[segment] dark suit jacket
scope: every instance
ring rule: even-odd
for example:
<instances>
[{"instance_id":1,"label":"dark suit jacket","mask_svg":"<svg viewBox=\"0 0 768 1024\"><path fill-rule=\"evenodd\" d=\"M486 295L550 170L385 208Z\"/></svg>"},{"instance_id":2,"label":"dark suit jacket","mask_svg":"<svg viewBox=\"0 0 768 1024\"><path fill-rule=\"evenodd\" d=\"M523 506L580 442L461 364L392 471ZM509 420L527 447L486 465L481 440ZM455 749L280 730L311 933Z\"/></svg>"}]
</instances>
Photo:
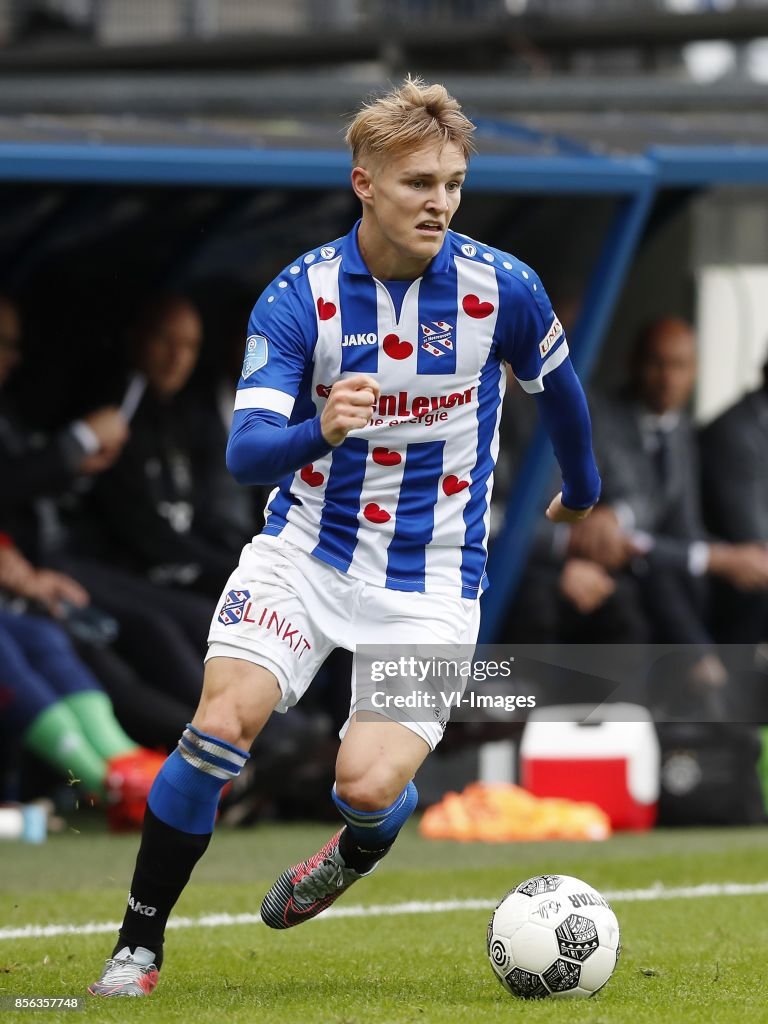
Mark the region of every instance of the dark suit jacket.
<instances>
[{"instance_id":1,"label":"dark suit jacket","mask_svg":"<svg viewBox=\"0 0 768 1024\"><path fill-rule=\"evenodd\" d=\"M747 395L706 427L701 435L704 504L707 524L716 535L733 542L768 541L768 390L761 389Z\"/></svg>"},{"instance_id":2,"label":"dark suit jacket","mask_svg":"<svg viewBox=\"0 0 768 1024\"><path fill-rule=\"evenodd\" d=\"M595 451L603 482L602 501L608 504L624 503L632 510L635 529L654 536L655 544L647 559L650 567L668 567L687 571L690 545L693 541L706 539L701 508L697 441L690 418L683 412L678 424L668 435L667 471L663 483L653 456L644 445L640 424L641 408L631 401L601 399L592 403L592 411Z\"/></svg>"}]
</instances>

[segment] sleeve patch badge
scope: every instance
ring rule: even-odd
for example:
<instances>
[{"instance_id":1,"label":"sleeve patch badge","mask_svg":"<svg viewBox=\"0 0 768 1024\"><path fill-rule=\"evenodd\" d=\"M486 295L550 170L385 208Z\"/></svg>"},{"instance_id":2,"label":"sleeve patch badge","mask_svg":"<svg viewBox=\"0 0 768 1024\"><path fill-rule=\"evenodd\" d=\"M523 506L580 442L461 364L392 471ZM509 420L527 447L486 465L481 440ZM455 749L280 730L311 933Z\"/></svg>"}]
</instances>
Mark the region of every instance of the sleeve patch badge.
<instances>
[{"instance_id":1,"label":"sleeve patch badge","mask_svg":"<svg viewBox=\"0 0 768 1024\"><path fill-rule=\"evenodd\" d=\"M268 343L266 337L259 335L250 335L246 341L246 350L242 373L242 378L246 379L264 366L265 366L268 360Z\"/></svg>"}]
</instances>

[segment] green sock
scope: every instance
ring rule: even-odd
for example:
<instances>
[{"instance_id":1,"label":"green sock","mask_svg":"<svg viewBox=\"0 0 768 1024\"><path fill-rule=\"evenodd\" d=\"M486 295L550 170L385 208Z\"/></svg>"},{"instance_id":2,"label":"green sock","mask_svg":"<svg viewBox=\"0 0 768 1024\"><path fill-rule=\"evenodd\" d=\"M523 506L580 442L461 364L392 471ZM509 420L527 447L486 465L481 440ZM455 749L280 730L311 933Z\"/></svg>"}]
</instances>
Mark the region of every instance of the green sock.
<instances>
[{"instance_id":1,"label":"green sock","mask_svg":"<svg viewBox=\"0 0 768 1024\"><path fill-rule=\"evenodd\" d=\"M65 706L62 700L45 709L36 717L23 735L23 742L28 749L55 768L81 782L87 790L102 793L106 769L105 761L91 745L81 729L79 722L70 709Z\"/></svg>"},{"instance_id":2,"label":"green sock","mask_svg":"<svg viewBox=\"0 0 768 1024\"><path fill-rule=\"evenodd\" d=\"M105 760L137 750L138 746L124 731L115 717L111 702L106 693L98 690L87 690L68 695L62 701L73 713L90 744Z\"/></svg>"}]
</instances>

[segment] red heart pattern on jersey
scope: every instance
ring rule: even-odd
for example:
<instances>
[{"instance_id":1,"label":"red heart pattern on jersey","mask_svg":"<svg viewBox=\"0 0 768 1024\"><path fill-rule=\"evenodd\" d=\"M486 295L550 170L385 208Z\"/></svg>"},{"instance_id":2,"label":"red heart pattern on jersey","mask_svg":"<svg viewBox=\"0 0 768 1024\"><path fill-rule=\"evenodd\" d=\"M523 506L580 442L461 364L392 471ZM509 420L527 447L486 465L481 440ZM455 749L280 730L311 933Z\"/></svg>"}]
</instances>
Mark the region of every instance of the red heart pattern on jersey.
<instances>
[{"instance_id":1,"label":"red heart pattern on jersey","mask_svg":"<svg viewBox=\"0 0 768 1024\"><path fill-rule=\"evenodd\" d=\"M459 493L460 492L469 486L469 481L460 479L455 475L452 474L445 477L442 484L443 491L448 496Z\"/></svg>"},{"instance_id":2,"label":"red heart pattern on jersey","mask_svg":"<svg viewBox=\"0 0 768 1024\"><path fill-rule=\"evenodd\" d=\"M385 447L375 447L372 452L372 458L375 463L384 466L394 466L400 464L402 457L398 452L390 450Z\"/></svg>"},{"instance_id":3,"label":"red heart pattern on jersey","mask_svg":"<svg viewBox=\"0 0 768 1024\"><path fill-rule=\"evenodd\" d=\"M401 340L396 334L387 334L383 340L383 349L386 355L396 360L401 360L410 356L413 351L413 345L409 342L405 340Z\"/></svg>"},{"instance_id":4,"label":"red heart pattern on jersey","mask_svg":"<svg viewBox=\"0 0 768 1024\"><path fill-rule=\"evenodd\" d=\"M488 317L493 312L495 307L492 303L485 301L481 301L477 295L473 294L468 294L463 299L462 306L466 314L471 317L477 319L482 319Z\"/></svg>"},{"instance_id":5,"label":"red heart pattern on jersey","mask_svg":"<svg viewBox=\"0 0 768 1024\"><path fill-rule=\"evenodd\" d=\"M332 302L326 302L321 296L317 301L317 307L319 319L322 321L326 321L334 317L337 311L336 305Z\"/></svg>"},{"instance_id":6,"label":"red heart pattern on jersey","mask_svg":"<svg viewBox=\"0 0 768 1024\"><path fill-rule=\"evenodd\" d=\"M377 524L382 524L387 522L391 519L391 515L384 509L375 503L370 503L365 506L363 513L364 517L370 522Z\"/></svg>"},{"instance_id":7,"label":"red heart pattern on jersey","mask_svg":"<svg viewBox=\"0 0 768 1024\"><path fill-rule=\"evenodd\" d=\"M314 470L313 464L309 464L301 469L300 476L303 481L312 487L318 487L324 482L325 478L321 472Z\"/></svg>"},{"instance_id":8,"label":"red heart pattern on jersey","mask_svg":"<svg viewBox=\"0 0 768 1024\"><path fill-rule=\"evenodd\" d=\"M316 394L320 397L324 398L328 398L331 390L330 386L319 384L316 387Z\"/></svg>"}]
</instances>

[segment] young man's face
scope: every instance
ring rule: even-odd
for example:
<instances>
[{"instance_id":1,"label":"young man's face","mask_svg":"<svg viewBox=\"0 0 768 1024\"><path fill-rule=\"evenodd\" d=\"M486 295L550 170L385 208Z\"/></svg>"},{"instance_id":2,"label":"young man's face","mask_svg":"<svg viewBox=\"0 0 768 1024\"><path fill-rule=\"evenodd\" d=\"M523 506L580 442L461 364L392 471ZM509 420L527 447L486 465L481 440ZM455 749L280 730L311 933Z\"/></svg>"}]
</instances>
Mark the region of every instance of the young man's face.
<instances>
[{"instance_id":1,"label":"young man's face","mask_svg":"<svg viewBox=\"0 0 768 1024\"><path fill-rule=\"evenodd\" d=\"M447 229L460 203L462 185L467 169L466 160L460 147L453 143L429 145L412 152L398 153L371 161L368 168L356 168L352 175L355 189L364 206L365 239L369 252L364 252L365 257L375 256L392 266L392 274L422 271L442 247Z\"/></svg>"}]
</instances>

